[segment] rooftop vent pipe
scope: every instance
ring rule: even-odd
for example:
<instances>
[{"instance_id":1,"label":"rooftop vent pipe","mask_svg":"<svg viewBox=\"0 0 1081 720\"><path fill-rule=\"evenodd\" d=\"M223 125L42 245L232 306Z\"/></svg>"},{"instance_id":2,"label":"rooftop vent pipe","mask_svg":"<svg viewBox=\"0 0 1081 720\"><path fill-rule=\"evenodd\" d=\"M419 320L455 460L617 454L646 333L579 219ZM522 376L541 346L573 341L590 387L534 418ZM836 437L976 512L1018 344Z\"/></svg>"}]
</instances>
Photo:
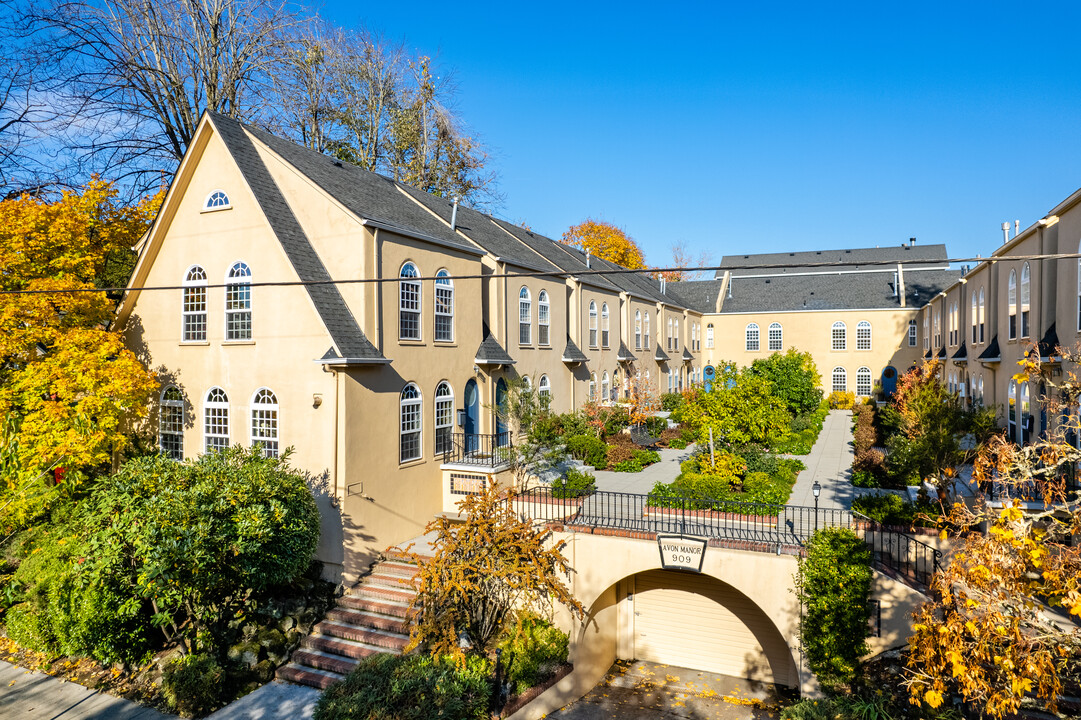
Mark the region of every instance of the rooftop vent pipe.
<instances>
[{"instance_id":1,"label":"rooftop vent pipe","mask_svg":"<svg viewBox=\"0 0 1081 720\"><path fill-rule=\"evenodd\" d=\"M899 284L898 272L894 270L893 281L893 296L898 298L899 291L898 282Z\"/></svg>"},{"instance_id":2,"label":"rooftop vent pipe","mask_svg":"<svg viewBox=\"0 0 1081 720\"><path fill-rule=\"evenodd\" d=\"M1019 230L1019 220L1015 219L1014 224L1014 237L1018 236Z\"/></svg>"},{"instance_id":3,"label":"rooftop vent pipe","mask_svg":"<svg viewBox=\"0 0 1081 720\"><path fill-rule=\"evenodd\" d=\"M452 231L456 230L456 220L458 208L459 198L455 197L453 201L452 214L451 218L450 225Z\"/></svg>"},{"instance_id":4,"label":"rooftop vent pipe","mask_svg":"<svg viewBox=\"0 0 1081 720\"><path fill-rule=\"evenodd\" d=\"M1007 243L1009 239L1009 228L1010 226L1008 222L1003 222L1001 227L1003 234L1003 244Z\"/></svg>"},{"instance_id":5,"label":"rooftop vent pipe","mask_svg":"<svg viewBox=\"0 0 1081 720\"><path fill-rule=\"evenodd\" d=\"M909 245L910 247L914 246L916 242L916 238L914 237L910 237L909 240Z\"/></svg>"},{"instance_id":6,"label":"rooftop vent pipe","mask_svg":"<svg viewBox=\"0 0 1081 720\"><path fill-rule=\"evenodd\" d=\"M589 249L586 249L585 256L586 265L587 269L591 267L591 253Z\"/></svg>"},{"instance_id":7,"label":"rooftop vent pipe","mask_svg":"<svg viewBox=\"0 0 1081 720\"><path fill-rule=\"evenodd\" d=\"M666 281L664 277L663 276L660 280L660 290L661 294L665 294L666 290Z\"/></svg>"}]
</instances>

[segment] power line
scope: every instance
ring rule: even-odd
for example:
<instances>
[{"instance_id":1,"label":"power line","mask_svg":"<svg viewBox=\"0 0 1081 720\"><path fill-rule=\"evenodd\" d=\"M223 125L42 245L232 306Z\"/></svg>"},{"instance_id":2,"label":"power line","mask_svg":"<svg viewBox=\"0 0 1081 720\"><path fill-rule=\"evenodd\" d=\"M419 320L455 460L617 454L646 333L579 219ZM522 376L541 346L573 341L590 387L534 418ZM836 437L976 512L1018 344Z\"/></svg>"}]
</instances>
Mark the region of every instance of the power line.
<instances>
[{"instance_id":1,"label":"power line","mask_svg":"<svg viewBox=\"0 0 1081 720\"><path fill-rule=\"evenodd\" d=\"M899 267L913 271L945 270L939 267L945 264L1015 262L1039 260L1058 260L1081 259L1081 253L1019 255L1007 257L980 257L916 260L905 262L892 260L840 261L778 263L757 263L735 266L666 267L634 269L627 268L510 272L506 273L474 274L451 276L451 280L543 277L570 278L635 274L646 275L653 273L695 273L725 271L849 268L854 267ZM395 276L382 278L358 278L314 280L206 283L157 286L19 290L0 290L0 295L40 295L90 293L116 293L166 291L175 291L193 287L216 289L243 285L249 287L292 287L410 282L432 282L449 279L445 277L430 276L403 278Z\"/></svg>"}]
</instances>

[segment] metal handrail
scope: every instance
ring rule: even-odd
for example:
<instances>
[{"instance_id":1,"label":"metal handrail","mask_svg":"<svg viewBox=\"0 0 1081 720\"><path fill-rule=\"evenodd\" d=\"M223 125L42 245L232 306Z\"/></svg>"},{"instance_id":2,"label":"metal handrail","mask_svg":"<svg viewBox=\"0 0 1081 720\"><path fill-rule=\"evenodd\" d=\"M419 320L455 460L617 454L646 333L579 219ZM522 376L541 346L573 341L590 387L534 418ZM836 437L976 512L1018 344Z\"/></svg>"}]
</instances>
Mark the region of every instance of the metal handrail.
<instances>
[{"instance_id":1,"label":"metal handrail","mask_svg":"<svg viewBox=\"0 0 1081 720\"><path fill-rule=\"evenodd\" d=\"M511 431L505 431L501 433L492 434L452 433L444 449L442 462L482 466L491 468L508 464L511 459Z\"/></svg>"},{"instance_id":2,"label":"metal handrail","mask_svg":"<svg viewBox=\"0 0 1081 720\"><path fill-rule=\"evenodd\" d=\"M917 586L929 588L933 574L941 570L942 551L905 533L886 528L879 523L853 510L853 517L862 533L863 539L871 549L873 562L881 568L904 579Z\"/></svg>"}]
</instances>

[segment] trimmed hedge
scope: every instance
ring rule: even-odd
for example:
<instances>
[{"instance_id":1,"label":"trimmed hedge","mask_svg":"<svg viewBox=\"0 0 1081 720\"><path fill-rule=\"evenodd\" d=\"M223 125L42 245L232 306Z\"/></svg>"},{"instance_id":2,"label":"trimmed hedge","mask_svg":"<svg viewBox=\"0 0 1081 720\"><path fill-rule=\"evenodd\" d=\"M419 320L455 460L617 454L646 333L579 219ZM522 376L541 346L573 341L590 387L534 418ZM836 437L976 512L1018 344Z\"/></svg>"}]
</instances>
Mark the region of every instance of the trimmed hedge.
<instances>
[{"instance_id":1,"label":"trimmed hedge","mask_svg":"<svg viewBox=\"0 0 1081 720\"><path fill-rule=\"evenodd\" d=\"M568 436L566 443L568 453L576 459L599 470L607 468L607 462L608 445L602 440L594 435L583 435Z\"/></svg>"},{"instance_id":2,"label":"trimmed hedge","mask_svg":"<svg viewBox=\"0 0 1081 720\"><path fill-rule=\"evenodd\" d=\"M557 498L574 498L592 495L596 492L595 477L591 474L579 471L575 468L570 468L565 475L555 479L551 484L552 495Z\"/></svg>"}]
</instances>

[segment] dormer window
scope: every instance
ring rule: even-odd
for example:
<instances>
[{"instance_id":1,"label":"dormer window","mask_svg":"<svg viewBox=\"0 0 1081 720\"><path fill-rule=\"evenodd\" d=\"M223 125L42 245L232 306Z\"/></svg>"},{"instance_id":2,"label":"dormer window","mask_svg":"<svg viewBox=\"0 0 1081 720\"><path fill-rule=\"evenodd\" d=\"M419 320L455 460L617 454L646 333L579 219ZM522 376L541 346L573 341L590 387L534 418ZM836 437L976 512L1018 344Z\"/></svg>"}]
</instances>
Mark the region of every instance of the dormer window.
<instances>
[{"instance_id":1,"label":"dormer window","mask_svg":"<svg viewBox=\"0 0 1081 720\"><path fill-rule=\"evenodd\" d=\"M230 209L232 207L229 198L225 192L221 190L213 190L207 197L204 203L203 211L206 212Z\"/></svg>"}]
</instances>

